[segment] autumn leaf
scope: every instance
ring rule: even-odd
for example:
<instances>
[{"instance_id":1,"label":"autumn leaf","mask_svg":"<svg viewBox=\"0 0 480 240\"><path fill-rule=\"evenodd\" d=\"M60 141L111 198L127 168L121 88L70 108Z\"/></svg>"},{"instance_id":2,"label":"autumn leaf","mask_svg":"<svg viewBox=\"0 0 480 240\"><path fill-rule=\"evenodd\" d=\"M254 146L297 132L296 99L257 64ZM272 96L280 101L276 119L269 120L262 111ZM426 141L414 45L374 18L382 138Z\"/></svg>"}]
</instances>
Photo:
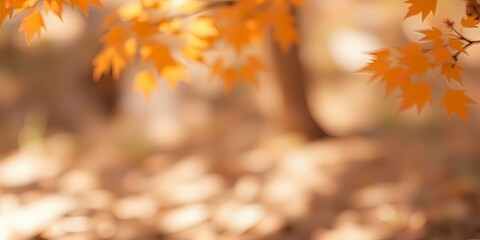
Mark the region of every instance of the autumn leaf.
<instances>
[{"instance_id":1,"label":"autumn leaf","mask_svg":"<svg viewBox=\"0 0 480 240\"><path fill-rule=\"evenodd\" d=\"M257 9L257 6L262 4L255 1L247 0L239 0L233 5L224 8L219 11L215 18L215 24L220 33L222 38L239 52L247 46L260 42L263 38L265 30L270 27L274 27L277 19L280 18L277 13L282 9L273 9L270 7L266 7L263 9Z\"/></svg>"},{"instance_id":2,"label":"autumn leaf","mask_svg":"<svg viewBox=\"0 0 480 240\"><path fill-rule=\"evenodd\" d=\"M145 10L141 2L135 1L137 2L129 2L121 6L116 12L119 17L120 18L124 21L132 21L141 15L144 11Z\"/></svg>"},{"instance_id":3,"label":"autumn leaf","mask_svg":"<svg viewBox=\"0 0 480 240\"><path fill-rule=\"evenodd\" d=\"M434 57L435 62L434 63L438 65L439 64L445 63L447 62L451 62L452 58L452 54L448 51L448 49L443 46L443 41L439 39L438 38L435 42L435 46L434 47L431 51Z\"/></svg>"},{"instance_id":4,"label":"autumn leaf","mask_svg":"<svg viewBox=\"0 0 480 240\"><path fill-rule=\"evenodd\" d=\"M149 71L142 71L138 73L137 74L133 83L133 88L141 93L146 100L150 98L152 92L157 86L157 84L151 72Z\"/></svg>"},{"instance_id":5,"label":"autumn leaf","mask_svg":"<svg viewBox=\"0 0 480 240\"><path fill-rule=\"evenodd\" d=\"M32 11L28 16L24 18L19 28L19 32L24 31L25 33L25 37L27 45L30 45L31 41L35 35L39 36L42 28L44 28L44 24L42 16L40 12L38 11Z\"/></svg>"},{"instance_id":6,"label":"autumn leaf","mask_svg":"<svg viewBox=\"0 0 480 240\"><path fill-rule=\"evenodd\" d=\"M447 79L456 81L462 85L463 85L462 76L461 78L461 73L463 70L463 69L459 64L445 63L442 66L442 73Z\"/></svg>"},{"instance_id":7,"label":"autumn leaf","mask_svg":"<svg viewBox=\"0 0 480 240\"><path fill-rule=\"evenodd\" d=\"M121 72L125 67L127 63L124 55L120 51L117 47L110 46L104 49L94 58L93 63L94 68L93 73L93 80L100 80L101 76L107 73L111 70L113 78L117 78L120 76Z\"/></svg>"},{"instance_id":8,"label":"autumn leaf","mask_svg":"<svg viewBox=\"0 0 480 240\"><path fill-rule=\"evenodd\" d=\"M424 34L424 37L419 41L433 41L441 37L442 36L442 32L438 29L434 27L430 28L432 29L418 30L417 32Z\"/></svg>"},{"instance_id":9,"label":"autumn leaf","mask_svg":"<svg viewBox=\"0 0 480 240\"><path fill-rule=\"evenodd\" d=\"M296 28L294 25L294 21L293 17L289 12L279 11L271 11L269 15L271 21L274 28L274 37L277 42L281 48L284 52L288 52L290 48L297 40L297 35Z\"/></svg>"},{"instance_id":10,"label":"autumn leaf","mask_svg":"<svg viewBox=\"0 0 480 240\"><path fill-rule=\"evenodd\" d=\"M161 75L167 82L171 88L175 90L177 86L179 81L188 81L187 73L185 67L184 67L180 65L170 65L172 66L167 66L161 71Z\"/></svg>"},{"instance_id":11,"label":"autumn leaf","mask_svg":"<svg viewBox=\"0 0 480 240\"><path fill-rule=\"evenodd\" d=\"M191 60L197 61L201 63L205 62L204 61L202 53L202 50L193 46L191 46L187 45L187 46L182 47L182 52L186 59Z\"/></svg>"},{"instance_id":12,"label":"autumn leaf","mask_svg":"<svg viewBox=\"0 0 480 240\"><path fill-rule=\"evenodd\" d=\"M67 3L67 0L46 0L44 6L47 12L50 11L51 11L57 15L60 19L62 19L63 7L63 5Z\"/></svg>"},{"instance_id":13,"label":"autumn leaf","mask_svg":"<svg viewBox=\"0 0 480 240\"><path fill-rule=\"evenodd\" d=\"M430 84L425 82L412 82L403 87L403 92L402 96L403 100L399 108L398 112L400 112L415 106L417 108L418 114L422 111L427 102L431 102L432 94Z\"/></svg>"},{"instance_id":14,"label":"autumn leaf","mask_svg":"<svg viewBox=\"0 0 480 240\"><path fill-rule=\"evenodd\" d=\"M212 64L208 65L208 66L210 70L210 75L209 79L215 79L215 77L219 76L224 69L224 64L221 58L217 58Z\"/></svg>"},{"instance_id":15,"label":"autumn leaf","mask_svg":"<svg viewBox=\"0 0 480 240\"><path fill-rule=\"evenodd\" d=\"M223 5L210 15L194 16L188 18L172 16L171 12L173 8L180 11L180 15L194 14L207 3L193 4L176 4L167 1L155 5L154 0L145 0L140 3L132 2L122 5L104 24L106 31L102 38L104 46L94 61L94 76L97 78L110 71L118 77L118 71L134 60L136 55L140 55L139 62L152 62L161 79L166 80L173 89L180 80L189 79L186 64L192 61L207 65L204 56L206 52L226 43L234 48L239 55L239 64L230 64L226 67L222 65L227 56L220 56L211 72L212 78L218 77L224 82L225 90L230 92L236 82L249 81L255 85L258 81L259 72L268 70L260 58L243 54L244 50L249 51L252 45L261 43L267 30L272 30L274 40L285 53L297 42L297 28L292 8L302 6L304 0L237 0L235 4L227 4ZM86 0L91 3L96 0Z\"/></svg>"},{"instance_id":16,"label":"autumn leaf","mask_svg":"<svg viewBox=\"0 0 480 240\"><path fill-rule=\"evenodd\" d=\"M118 26L112 26L109 31L101 38L103 43L109 46L120 44L125 41L127 35L126 34L122 28Z\"/></svg>"},{"instance_id":17,"label":"autumn leaf","mask_svg":"<svg viewBox=\"0 0 480 240\"><path fill-rule=\"evenodd\" d=\"M465 95L465 91L463 90L451 89L447 89L447 90L442 101L442 107L444 107L449 121L453 116L454 114L460 117L463 121L468 122L468 113L467 104L476 104L476 102L469 97Z\"/></svg>"},{"instance_id":18,"label":"autumn leaf","mask_svg":"<svg viewBox=\"0 0 480 240\"><path fill-rule=\"evenodd\" d=\"M476 16L469 16L471 17L466 17L462 18L461 23L463 27L468 28L478 28L478 26L476 26L480 23L480 19L479 21Z\"/></svg>"},{"instance_id":19,"label":"autumn leaf","mask_svg":"<svg viewBox=\"0 0 480 240\"><path fill-rule=\"evenodd\" d=\"M416 74L420 76L424 75L431 67L430 60L426 57L420 44L412 42L403 48L399 48L399 50L402 55L399 59L400 64L404 64L408 67L412 74Z\"/></svg>"},{"instance_id":20,"label":"autumn leaf","mask_svg":"<svg viewBox=\"0 0 480 240\"><path fill-rule=\"evenodd\" d=\"M98 0L70 0L71 5L74 6L78 7L83 14L87 16L89 15L89 8L90 6L94 6L99 8L103 8L103 4Z\"/></svg>"},{"instance_id":21,"label":"autumn leaf","mask_svg":"<svg viewBox=\"0 0 480 240\"><path fill-rule=\"evenodd\" d=\"M225 92L230 93L232 90L234 85L238 78L238 72L236 69L232 68L228 68L223 71L222 77L224 81L224 86Z\"/></svg>"},{"instance_id":22,"label":"autumn leaf","mask_svg":"<svg viewBox=\"0 0 480 240\"><path fill-rule=\"evenodd\" d=\"M460 52L464 53L468 55L464 48L464 44L460 39L456 38L450 38L449 43L450 48L458 52Z\"/></svg>"},{"instance_id":23,"label":"autumn leaf","mask_svg":"<svg viewBox=\"0 0 480 240\"><path fill-rule=\"evenodd\" d=\"M281 48L284 52L288 52L291 47L297 40L297 34L294 26L290 24L289 24L282 27L277 27L275 31L275 37Z\"/></svg>"},{"instance_id":24,"label":"autumn leaf","mask_svg":"<svg viewBox=\"0 0 480 240\"><path fill-rule=\"evenodd\" d=\"M386 92L387 97L391 92L400 87L402 87L409 83L410 76L408 72L404 69L400 67L396 67L394 68L388 69L385 73L382 79L385 82Z\"/></svg>"},{"instance_id":25,"label":"autumn leaf","mask_svg":"<svg viewBox=\"0 0 480 240\"><path fill-rule=\"evenodd\" d=\"M358 71L361 72L366 72L373 73L372 77L371 77L370 81L372 81L380 77L382 77L389 68L391 63L390 58L391 54L389 50L385 49L380 49L380 50L373 52L368 53L374 58L368 64L368 65Z\"/></svg>"},{"instance_id":26,"label":"autumn leaf","mask_svg":"<svg viewBox=\"0 0 480 240\"><path fill-rule=\"evenodd\" d=\"M387 95L398 89L404 90L401 95L402 101L398 111L402 111L416 106L419 114L427 103L432 103L432 91L430 86L433 81L442 81L444 84L435 85L448 88L444 81L455 82L463 86L462 74L463 68L457 60L460 53L467 54L466 49L477 42L477 40L471 40L455 29L455 22L451 20L444 21L451 32L452 37L445 39L442 38L443 34L440 29L433 27L427 29L423 29L416 31L423 35L420 40L426 42L433 42L433 48L428 50L423 48L421 44L414 42L410 42L399 48L397 48L398 52L380 51L372 54L372 60L363 68L359 71L373 73L371 80L378 79L385 83L385 91ZM465 90L455 90L447 89L447 93L442 102L442 107L446 109L449 119L453 113L459 115L462 119L466 120L466 104L476 103L464 94ZM411 5L405 18L416 15L421 13L423 21L430 13L435 13L437 0L408 0L405 2ZM480 21L472 17L462 19L462 27L476 28ZM433 74L425 75L430 71L439 71L441 75Z\"/></svg>"},{"instance_id":27,"label":"autumn leaf","mask_svg":"<svg viewBox=\"0 0 480 240\"><path fill-rule=\"evenodd\" d=\"M144 54L144 58L151 61L155 64L157 71L161 72L165 67L169 66L173 66L177 65L177 61L175 60L170 52L170 51L166 46L160 45L156 44L158 45L153 45L145 47L143 50Z\"/></svg>"},{"instance_id":28,"label":"autumn leaf","mask_svg":"<svg viewBox=\"0 0 480 240\"><path fill-rule=\"evenodd\" d=\"M406 18L420 14L422 15L422 20L425 20L426 18L430 13L434 14L436 10L437 2L437 0L407 0L406 3L410 4L409 10L408 11L405 17Z\"/></svg>"},{"instance_id":29,"label":"autumn leaf","mask_svg":"<svg viewBox=\"0 0 480 240\"><path fill-rule=\"evenodd\" d=\"M240 70L240 74L245 80L250 82L254 84L254 85L258 87L258 75L260 71L264 71L268 72L268 69L260 59L254 56L250 56L247 60L247 62L242 66Z\"/></svg>"},{"instance_id":30,"label":"autumn leaf","mask_svg":"<svg viewBox=\"0 0 480 240\"><path fill-rule=\"evenodd\" d=\"M218 35L218 31L215 26L212 18L203 17L201 18L197 18L191 22L188 26L188 31L197 36L203 38L212 37Z\"/></svg>"}]
</instances>

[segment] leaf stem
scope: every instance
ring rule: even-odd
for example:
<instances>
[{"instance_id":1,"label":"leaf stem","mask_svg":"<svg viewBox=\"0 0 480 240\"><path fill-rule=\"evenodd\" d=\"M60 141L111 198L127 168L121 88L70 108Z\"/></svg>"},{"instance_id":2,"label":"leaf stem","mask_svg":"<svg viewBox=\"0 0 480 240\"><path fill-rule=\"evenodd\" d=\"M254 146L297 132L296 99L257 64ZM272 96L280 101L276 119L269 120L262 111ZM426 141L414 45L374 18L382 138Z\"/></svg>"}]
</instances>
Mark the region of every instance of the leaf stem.
<instances>
[{"instance_id":1,"label":"leaf stem","mask_svg":"<svg viewBox=\"0 0 480 240\"><path fill-rule=\"evenodd\" d=\"M480 40L473 40L469 38L468 38L457 30L453 27L453 26L449 28L456 34L459 39L467 42L467 44L459 51L452 56L452 57L456 63L457 62L460 55L460 54L465 53L466 50L474 45L479 44L480 42Z\"/></svg>"}]
</instances>

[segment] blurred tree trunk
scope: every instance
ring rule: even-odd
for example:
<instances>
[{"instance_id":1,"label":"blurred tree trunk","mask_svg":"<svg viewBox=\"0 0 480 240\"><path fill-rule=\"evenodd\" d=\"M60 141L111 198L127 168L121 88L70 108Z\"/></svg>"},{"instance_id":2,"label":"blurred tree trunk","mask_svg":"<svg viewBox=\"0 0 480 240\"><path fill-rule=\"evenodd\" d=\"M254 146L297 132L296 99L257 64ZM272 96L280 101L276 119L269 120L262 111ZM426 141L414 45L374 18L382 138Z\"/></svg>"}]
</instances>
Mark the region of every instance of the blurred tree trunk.
<instances>
[{"instance_id":1,"label":"blurred tree trunk","mask_svg":"<svg viewBox=\"0 0 480 240\"><path fill-rule=\"evenodd\" d=\"M299 53L298 45L292 46L288 53L281 49L276 42L270 43L273 48L272 54L274 64L276 68L277 77L282 95L283 106L283 117L287 130L298 132L312 139L328 137L324 130L317 124L312 116L308 106L307 93L306 89L308 77L306 75L305 70L301 62Z\"/></svg>"},{"instance_id":2,"label":"blurred tree trunk","mask_svg":"<svg viewBox=\"0 0 480 240\"><path fill-rule=\"evenodd\" d=\"M273 45L273 53L274 63L277 69L277 76L281 92L284 109L284 119L287 130L298 132L310 138L316 139L329 136L317 125L310 112L308 105L306 92L307 80L302 64L300 60L299 51L297 46L293 46L288 53L283 52L275 42Z\"/></svg>"}]
</instances>

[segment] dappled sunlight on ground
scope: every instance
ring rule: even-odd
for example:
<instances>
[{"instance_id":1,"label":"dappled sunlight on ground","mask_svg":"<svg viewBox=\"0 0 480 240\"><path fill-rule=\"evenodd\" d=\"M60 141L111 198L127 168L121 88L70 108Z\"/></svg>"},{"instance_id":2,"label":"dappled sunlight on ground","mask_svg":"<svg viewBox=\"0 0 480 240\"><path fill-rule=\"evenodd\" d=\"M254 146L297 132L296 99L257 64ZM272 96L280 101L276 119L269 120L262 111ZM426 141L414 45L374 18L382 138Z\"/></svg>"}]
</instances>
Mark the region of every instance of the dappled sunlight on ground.
<instances>
[{"instance_id":1,"label":"dappled sunlight on ground","mask_svg":"<svg viewBox=\"0 0 480 240\"><path fill-rule=\"evenodd\" d=\"M400 146L388 139L357 137L306 142L297 134L278 135L257 140L253 147L240 153L193 152L150 152L137 159L121 158L102 161L83 159L86 155L91 159L111 158L127 151L117 144L109 147L98 146L105 151L117 152L94 157L97 153L80 152L81 147L71 135L51 135L38 142L27 144L3 157L0 166L0 235L2 239L243 239L303 239L326 240L349 239L367 240L378 239L462 239L473 234L472 229L463 224L475 208L465 197L469 190L457 185L459 180L467 184L474 184L473 180L463 179L454 175L449 178L440 177L453 174L454 169L444 168L441 162L433 163L426 150L405 142ZM442 238L441 231L446 231L455 238ZM439 224L446 224L443 230L436 230ZM441 222L451 218L453 223ZM437 168L429 168L430 164L435 164ZM394 153L409 148L413 150Z\"/></svg>"}]
</instances>

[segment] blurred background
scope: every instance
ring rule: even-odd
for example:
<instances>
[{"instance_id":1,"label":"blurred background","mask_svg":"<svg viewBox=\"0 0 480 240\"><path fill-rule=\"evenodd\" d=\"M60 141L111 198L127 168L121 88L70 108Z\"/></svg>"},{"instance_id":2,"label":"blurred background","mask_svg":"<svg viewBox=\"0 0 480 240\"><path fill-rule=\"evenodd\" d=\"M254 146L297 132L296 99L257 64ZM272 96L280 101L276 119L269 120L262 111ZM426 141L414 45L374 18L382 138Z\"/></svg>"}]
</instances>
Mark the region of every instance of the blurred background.
<instances>
[{"instance_id":1,"label":"blurred background","mask_svg":"<svg viewBox=\"0 0 480 240\"><path fill-rule=\"evenodd\" d=\"M19 20L5 22L0 31L0 239L72 240L95 239L144 240L164 239L179 240L299 240L362 240L401 239L463 240L480 238L480 149L479 109L470 108L470 125L456 119L448 123L440 107L428 107L418 116L415 108L396 115L399 92L386 97L381 84L368 82L370 75L355 73L369 61L368 51L390 46L400 46L409 40L416 41L422 36L413 30L431 25L441 27L446 17L459 21L465 12L464 1L439 0L438 14L423 23L416 17L402 21L408 5L398 0L310 0L299 16L301 39L297 56L279 57L268 44L259 51L267 58L273 74L262 74L259 88L246 84L238 84L231 94L225 94L219 80L211 81L205 69L192 69L195 73L191 84L181 84L175 92L162 81L148 102L132 88L133 70L126 70L119 80L106 76L99 82L93 82L91 61L101 46L98 26L106 14L124 1L105 0L106 12L94 8L88 20L77 11L67 9L62 21L53 15L46 17L48 30L27 49L18 28ZM467 91L473 99L480 101L478 74L466 72L464 78ZM479 67L477 49L471 47L469 56L460 60L474 69ZM285 86L284 76L297 77L300 85ZM469 30L469 37L480 39L480 31ZM438 87L434 97L437 102L443 91ZM296 62L288 75L281 71Z\"/></svg>"}]
</instances>

